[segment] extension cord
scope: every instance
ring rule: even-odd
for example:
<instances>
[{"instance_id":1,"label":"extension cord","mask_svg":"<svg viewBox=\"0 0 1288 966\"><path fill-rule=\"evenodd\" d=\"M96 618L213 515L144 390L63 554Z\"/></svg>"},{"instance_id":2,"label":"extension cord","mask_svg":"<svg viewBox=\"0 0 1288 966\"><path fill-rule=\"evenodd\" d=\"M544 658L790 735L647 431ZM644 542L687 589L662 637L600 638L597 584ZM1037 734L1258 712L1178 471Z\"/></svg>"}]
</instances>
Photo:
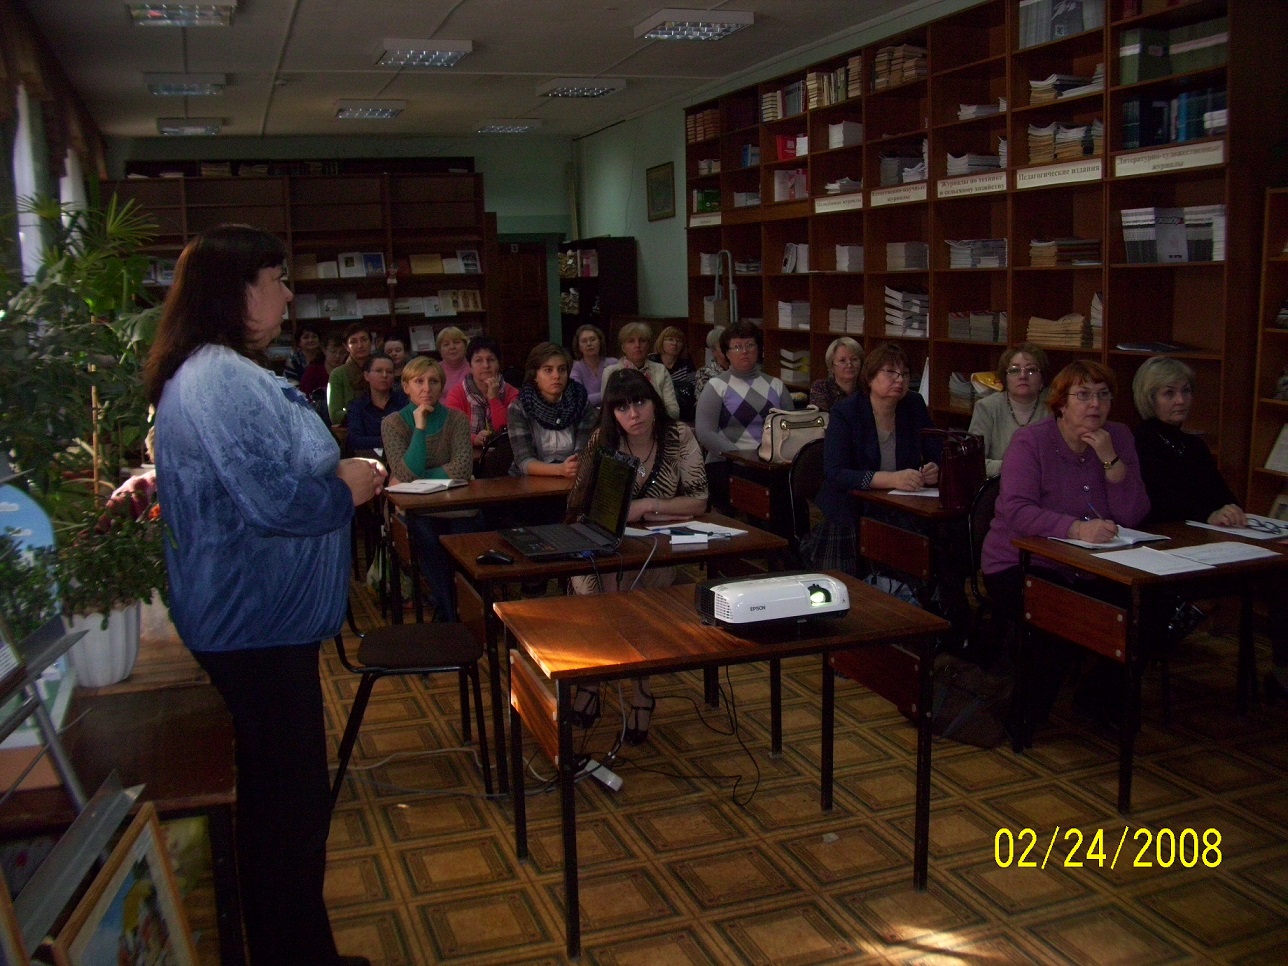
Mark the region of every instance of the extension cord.
<instances>
[{"instance_id":1,"label":"extension cord","mask_svg":"<svg viewBox=\"0 0 1288 966\"><path fill-rule=\"evenodd\" d=\"M623 785L623 779L614 772L594 759L586 759L579 774L589 774L611 791L619 791Z\"/></svg>"}]
</instances>

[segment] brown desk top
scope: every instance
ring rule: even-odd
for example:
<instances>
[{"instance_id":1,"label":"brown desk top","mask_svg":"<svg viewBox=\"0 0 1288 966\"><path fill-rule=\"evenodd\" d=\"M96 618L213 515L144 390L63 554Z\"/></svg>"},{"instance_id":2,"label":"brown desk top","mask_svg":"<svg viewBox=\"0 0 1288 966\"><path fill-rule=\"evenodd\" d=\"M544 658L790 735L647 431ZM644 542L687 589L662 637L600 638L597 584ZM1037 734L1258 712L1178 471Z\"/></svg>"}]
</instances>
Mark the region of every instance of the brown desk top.
<instances>
[{"instance_id":1,"label":"brown desk top","mask_svg":"<svg viewBox=\"0 0 1288 966\"><path fill-rule=\"evenodd\" d=\"M497 531L440 537L441 544L472 583L559 577L590 573L594 569L588 560L581 559L546 561L532 561L504 541ZM657 550L649 565L656 567L728 557L774 553L786 549L787 543L782 537L715 513L708 513L697 518L706 522L746 530L745 534L733 538L708 541L705 545L688 545L672 550L669 537L659 535ZM648 557L654 542L651 538L626 537L617 553L594 558L594 567L605 573L637 569ZM478 564L476 557L489 549L498 549L514 557L514 564Z\"/></svg>"},{"instance_id":2,"label":"brown desk top","mask_svg":"<svg viewBox=\"0 0 1288 966\"><path fill-rule=\"evenodd\" d=\"M1276 551L1279 556L1224 564L1212 569L1167 575L1153 574L1103 559L1099 553L1046 537L1020 537L1013 540L1014 546L1046 561L1059 564L1124 585L1177 583L1215 577L1255 576L1268 572L1288 569L1288 546L1281 540L1256 541L1242 538L1236 535L1190 526L1184 523L1169 523L1148 527L1149 532L1168 535L1169 540L1137 545L1165 551L1178 548L1218 542L1243 542Z\"/></svg>"},{"instance_id":3,"label":"brown desk top","mask_svg":"<svg viewBox=\"0 0 1288 966\"><path fill-rule=\"evenodd\" d=\"M724 459L733 464L768 474L787 473L793 465L789 462L771 462L760 459L756 453L747 451L732 451L724 454Z\"/></svg>"},{"instance_id":4,"label":"brown desk top","mask_svg":"<svg viewBox=\"0 0 1288 966\"><path fill-rule=\"evenodd\" d=\"M933 522L943 522L966 518L967 512L954 512L945 510L938 497L911 496L895 495L888 489L851 490L852 496L863 501L899 510Z\"/></svg>"},{"instance_id":5,"label":"brown desk top","mask_svg":"<svg viewBox=\"0 0 1288 966\"><path fill-rule=\"evenodd\" d=\"M535 476L513 477L507 476L472 481L466 486L428 494L403 494L386 492L387 499L399 509L412 512L422 511L433 512L476 508L506 502L566 496L572 489L574 480L563 477L547 477Z\"/></svg>"},{"instance_id":6,"label":"brown desk top","mask_svg":"<svg viewBox=\"0 0 1288 966\"><path fill-rule=\"evenodd\" d=\"M210 685L194 685L124 693L74 694L62 740L76 773L87 793L91 795L114 768L124 787L145 783L143 799L154 802L162 815L235 803L234 739L231 719L218 692ZM0 807L0 835L13 836L66 827L75 816L68 795L59 787L17 792Z\"/></svg>"},{"instance_id":7,"label":"brown desk top","mask_svg":"<svg viewBox=\"0 0 1288 966\"><path fill-rule=\"evenodd\" d=\"M553 679L599 679L676 671L714 665L767 660L836 649L911 639L948 630L948 622L850 577L833 572L848 585L851 611L841 619L820 619L809 624L800 632L780 628L752 637L737 636L717 626L702 624L694 602L693 585L609 594L513 601L494 605L497 615L544 673Z\"/></svg>"}]
</instances>

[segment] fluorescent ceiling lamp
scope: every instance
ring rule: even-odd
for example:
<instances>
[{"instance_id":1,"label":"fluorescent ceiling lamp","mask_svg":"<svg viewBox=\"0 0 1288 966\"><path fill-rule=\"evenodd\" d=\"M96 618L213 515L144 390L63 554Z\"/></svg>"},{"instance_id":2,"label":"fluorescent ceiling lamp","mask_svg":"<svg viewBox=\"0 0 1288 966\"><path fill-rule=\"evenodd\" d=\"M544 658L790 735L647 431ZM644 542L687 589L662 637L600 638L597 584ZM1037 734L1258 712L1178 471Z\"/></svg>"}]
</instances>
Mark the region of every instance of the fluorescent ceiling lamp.
<instances>
[{"instance_id":1,"label":"fluorescent ceiling lamp","mask_svg":"<svg viewBox=\"0 0 1288 966\"><path fill-rule=\"evenodd\" d=\"M658 40L717 40L754 23L754 16L752 12L666 8L659 11L635 27L634 34L635 38Z\"/></svg>"},{"instance_id":2,"label":"fluorescent ceiling lamp","mask_svg":"<svg viewBox=\"0 0 1288 966\"><path fill-rule=\"evenodd\" d=\"M140 26L185 27L230 26L237 0L219 0L219 2L201 3L173 3L127 2L126 6L133 23Z\"/></svg>"},{"instance_id":3,"label":"fluorescent ceiling lamp","mask_svg":"<svg viewBox=\"0 0 1288 966\"><path fill-rule=\"evenodd\" d=\"M151 94L159 96L204 96L223 94L227 79L227 75L218 73L149 73L145 72L143 76L146 85Z\"/></svg>"},{"instance_id":4,"label":"fluorescent ceiling lamp","mask_svg":"<svg viewBox=\"0 0 1288 966\"><path fill-rule=\"evenodd\" d=\"M536 92L538 96L576 98L597 98L624 89L626 81L620 78L593 78L589 77L577 78L558 78L537 87Z\"/></svg>"},{"instance_id":5,"label":"fluorescent ceiling lamp","mask_svg":"<svg viewBox=\"0 0 1288 966\"><path fill-rule=\"evenodd\" d=\"M377 65L394 67L435 68L452 67L463 57L473 51L472 41L458 41L411 39L384 39L378 53Z\"/></svg>"},{"instance_id":6,"label":"fluorescent ceiling lamp","mask_svg":"<svg viewBox=\"0 0 1288 966\"><path fill-rule=\"evenodd\" d=\"M540 127L543 122L539 119L492 119L480 121L476 133L481 134L520 134L530 132Z\"/></svg>"},{"instance_id":7,"label":"fluorescent ceiling lamp","mask_svg":"<svg viewBox=\"0 0 1288 966\"><path fill-rule=\"evenodd\" d=\"M170 136L211 136L219 134L222 128L223 118L158 118L157 125L160 134Z\"/></svg>"},{"instance_id":8,"label":"fluorescent ceiling lamp","mask_svg":"<svg viewBox=\"0 0 1288 966\"><path fill-rule=\"evenodd\" d=\"M341 119L390 120L397 117L406 107L406 100L339 100L336 105L337 109L335 117Z\"/></svg>"}]
</instances>

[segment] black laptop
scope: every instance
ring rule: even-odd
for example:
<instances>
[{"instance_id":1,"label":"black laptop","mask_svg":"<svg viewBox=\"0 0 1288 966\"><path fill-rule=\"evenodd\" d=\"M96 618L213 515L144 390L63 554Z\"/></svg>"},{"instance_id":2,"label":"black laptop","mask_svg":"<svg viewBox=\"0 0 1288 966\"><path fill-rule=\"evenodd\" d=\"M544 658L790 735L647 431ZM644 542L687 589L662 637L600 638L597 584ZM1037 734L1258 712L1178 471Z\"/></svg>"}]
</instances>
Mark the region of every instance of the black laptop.
<instances>
[{"instance_id":1,"label":"black laptop","mask_svg":"<svg viewBox=\"0 0 1288 966\"><path fill-rule=\"evenodd\" d=\"M597 464L591 490L589 509L577 523L512 528L500 531L502 538L529 559L540 560L576 558L587 554L604 554L616 551L623 538L632 495L634 480L639 461L628 455L601 448L596 455Z\"/></svg>"}]
</instances>

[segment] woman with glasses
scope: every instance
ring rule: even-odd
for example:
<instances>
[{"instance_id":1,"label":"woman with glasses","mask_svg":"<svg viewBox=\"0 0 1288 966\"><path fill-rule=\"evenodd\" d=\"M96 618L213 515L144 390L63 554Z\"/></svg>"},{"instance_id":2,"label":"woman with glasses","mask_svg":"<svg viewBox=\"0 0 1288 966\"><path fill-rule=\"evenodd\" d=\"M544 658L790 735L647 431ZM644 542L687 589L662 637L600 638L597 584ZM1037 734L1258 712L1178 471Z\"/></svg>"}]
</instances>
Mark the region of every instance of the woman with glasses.
<instances>
[{"instance_id":1,"label":"woman with glasses","mask_svg":"<svg viewBox=\"0 0 1288 966\"><path fill-rule=\"evenodd\" d=\"M847 336L843 336L834 340L825 351L824 359L828 374L828 378L815 381L810 387L809 404L829 413L833 406L854 392L859 386L860 371L863 359L863 350L857 341Z\"/></svg>"},{"instance_id":2,"label":"woman with glasses","mask_svg":"<svg viewBox=\"0 0 1288 966\"><path fill-rule=\"evenodd\" d=\"M921 430L933 426L923 398L909 391L910 364L901 346L888 342L874 350L865 361L860 376L861 388L834 405L824 439L824 483L815 499L826 520L802 541L801 553L811 566L857 573L857 512L853 489L917 489L938 484L941 443L922 439ZM912 530L911 521L897 521Z\"/></svg>"},{"instance_id":3,"label":"woman with glasses","mask_svg":"<svg viewBox=\"0 0 1288 966\"><path fill-rule=\"evenodd\" d=\"M638 525L693 517L705 511L708 493L702 454L690 428L672 419L653 385L638 371L629 368L616 371L606 382L598 427L591 434L568 505L570 520L588 510L597 454L601 448L629 454L639 461L627 520ZM570 579L575 592L585 594L625 589L669 586L674 581L674 567L622 574L610 571ZM635 696L626 718L624 740L630 745L644 742L656 703L644 678L636 680ZM574 723L587 728L599 715L598 690L581 689L574 700Z\"/></svg>"},{"instance_id":4,"label":"woman with glasses","mask_svg":"<svg viewBox=\"0 0 1288 966\"><path fill-rule=\"evenodd\" d=\"M723 455L736 451L754 454L760 446L765 421L771 408L795 409L790 395L781 380L762 372L759 367L760 330L749 322L743 321L732 324L721 333L719 342L721 350L729 360L729 368L708 381L697 401L695 417L695 433L706 454L708 482L716 503L727 504L729 471Z\"/></svg>"},{"instance_id":5,"label":"woman with glasses","mask_svg":"<svg viewBox=\"0 0 1288 966\"><path fill-rule=\"evenodd\" d=\"M975 404L968 431L984 439L986 472L989 477L1000 475L1004 455L1016 430L1052 418L1046 403L1048 392L1043 378L1049 367L1048 357L1041 347L1029 342L1005 349L999 360L996 373L1004 388L1002 392L984 397Z\"/></svg>"},{"instance_id":6,"label":"woman with glasses","mask_svg":"<svg viewBox=\"0 0 1288 966\"><path fill-rule=\"evenodd\" d=\"M695 381L696 370L686 350L684 336L680 329L674 326L667 326L658 336L648 360L662 364L670 376L674 387L679 408L679 419L692 424L696 401Z\"/></svg>"},{"instance_id":7,"label":"woman with glasses","mask_svg":"<svg viewBox=\"0 0 1288 966\"><path fill-rule=\"evenodd\" d=\"M605 388L611 375L620 369L637 369L654 386L668 415L673 419L679 419L680 411L674 384L666 368L662 363L648 360L648 354L652 339L652 331L647 324L639 322L625 324L618 333L621 355L614 365L607 366L603 371L603 384Z\"/></svg>"}]
</instances>

